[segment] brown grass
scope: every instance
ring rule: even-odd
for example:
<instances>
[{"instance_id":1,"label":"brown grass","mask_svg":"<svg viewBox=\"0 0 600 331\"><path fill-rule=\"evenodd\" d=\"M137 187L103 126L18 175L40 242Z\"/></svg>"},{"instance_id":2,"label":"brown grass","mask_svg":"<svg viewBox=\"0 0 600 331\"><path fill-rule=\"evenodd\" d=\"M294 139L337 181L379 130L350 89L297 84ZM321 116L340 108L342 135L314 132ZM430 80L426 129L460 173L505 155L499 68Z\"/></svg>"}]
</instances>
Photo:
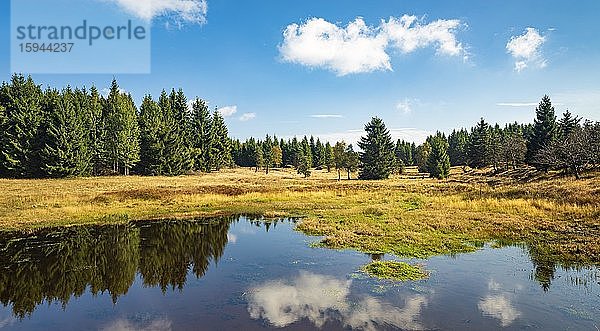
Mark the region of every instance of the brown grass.
<instances>
[{"instance_id":1,"label":"brown grass","mask_svg":"<svg viewBox=\"0 0 600 331\"><path fill-rule=\"evenodd\" d=\"M600 178L591 175L579 181L547 175L532 180L509 173L494 177L479 173L463 174L460 169L454 169L451 179L444 181L423 179L410 168L408 174L383 181L337 181L335 172L313 171L313 177L305 179L289 170L275 170L268 175L248 169L233 169L218 173L176 177L109 177L54 180L0 180L0 229L10 229L91 223L123 222L133 220L204 217L240 214L264 215L270 217L304 217L298 228L307 233L326 236L323 243L329 247L352 248L368 252L389 252L404 256L426 257L430 255L472 251L478 243L491 240L516 241L542 245L564 262L600 263Z\"/></svg>"}]
</instances>

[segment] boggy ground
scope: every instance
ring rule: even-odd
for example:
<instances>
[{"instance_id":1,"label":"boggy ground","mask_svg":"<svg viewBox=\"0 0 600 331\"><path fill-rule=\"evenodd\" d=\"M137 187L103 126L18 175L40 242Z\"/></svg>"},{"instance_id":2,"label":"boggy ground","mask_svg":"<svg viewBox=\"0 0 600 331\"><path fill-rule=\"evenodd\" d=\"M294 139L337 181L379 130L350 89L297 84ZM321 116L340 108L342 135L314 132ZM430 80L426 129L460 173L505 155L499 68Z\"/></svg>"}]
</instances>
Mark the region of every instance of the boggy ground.
<instances>
[{"instance_id":1,"label":"boggy ground","mask_svg":"<svg viewBox=\"0 0 600 331\"><path fill-rule=\"evenodd\" d=\"M372 253L391 253L398 256L423 258L440 254L451 254L473 251L487 241L499 245L525 243L533 258L555 261L567 267L582 264L600 264L600 177L593 173L581 180L549 175L535 177L522 171L507 172L496 176L473 172L465 174L459 169L453 169L453 177L443 181L424 179L409 168L409 174L382 181L337 180L336 172L313 171L313 176L306 180L289 169L272 171L268 175L249 169L232 169L218 173L173 177L113 177L48 180L0 180L0 229L28 231L39 227L93 223L112 223L165 218L191 218L241 214L271 217L302 217L298 229L308 234L325 236L322 244L331 248L349 248Z\"/></svg>"}]
</instances>

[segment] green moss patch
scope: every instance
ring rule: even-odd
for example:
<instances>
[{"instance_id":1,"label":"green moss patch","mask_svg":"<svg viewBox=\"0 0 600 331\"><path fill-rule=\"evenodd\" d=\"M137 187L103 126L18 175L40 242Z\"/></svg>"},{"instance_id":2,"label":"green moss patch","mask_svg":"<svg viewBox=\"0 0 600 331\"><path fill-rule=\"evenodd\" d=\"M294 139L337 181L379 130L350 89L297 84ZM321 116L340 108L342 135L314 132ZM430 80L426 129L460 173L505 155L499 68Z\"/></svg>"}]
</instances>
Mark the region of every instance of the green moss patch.
<instances>
[{"instance_id":1,"label":"green moss patch","mask_svg":"<svg viewBox=\"0 0 600 331\"><path fill-rule=\"evenodd\" d=\"M414 281L428 278L428 273L423 270L418 266L414 266L403 262L391 261L374 261L361 268L362 271L373 277L381 279L386 279L400 281Z\"/></svg>"}]
</instances>

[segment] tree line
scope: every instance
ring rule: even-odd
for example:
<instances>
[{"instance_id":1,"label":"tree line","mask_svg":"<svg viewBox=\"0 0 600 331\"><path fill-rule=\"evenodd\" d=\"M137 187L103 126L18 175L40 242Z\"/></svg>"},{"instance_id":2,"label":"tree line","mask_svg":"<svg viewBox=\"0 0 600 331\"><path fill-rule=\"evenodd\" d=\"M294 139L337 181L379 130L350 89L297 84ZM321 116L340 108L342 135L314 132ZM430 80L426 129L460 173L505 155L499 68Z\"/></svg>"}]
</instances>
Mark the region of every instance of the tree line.
<instances>
[{"instance_id":1,"label":"tree line","mask_svg":"<svg viewBox=\"0 0 600 331\"><path fill-rule=\"evenodd\" d=\"M145 96L138 110L131 95L122 91L114 79L107 96L102 96L95 86L88 89L67 87L61 90L50 88L44 90L29 77L14 75L9 83L4 82L0 88L0 177L18 178L68 177L118 174L129 175L131 171L145 175L178 175L193 171L210 171L232 166L229 135L223 117L216 110L211 113L206 102L197 97L188 108L188 101L182 90L163 91L156 101L149 95Z\"/></svg>"},{"instance_id":2,"label":"tree line","mask_svg":"<svg viewBox=\"0 0 600 331\"><path fill-rule=\"evenodd\" d=\"M400 173L406 165L417 166L419 171L440 179L448 177L451 166L478 168L493 167L494 171L513 169L522 166L532 166L541 171L560 170L577 178L587 169L600 167L600 123L582 119L575 116L567 109L558 120L550 99L546 94L535 109L535 118L532 124L509 123L504 126L488 124L483 117L473 128L454 130L447 137L442 131L428 137L424 143L420 145L399 140L395 146L395 167L391 161L380 161L384 158L379 155L379 161L372 161L376 158L366 156L374 153L364 149L360 160L371 165L378 163L387 163L382 169L394 169ZM377 145L391 155L391 138L387 131L366 140L384 142ZM364 128L370 134L370 125L379 121L375 119ZM376 178L385 178L394 170L390 171ZM370 177L360 174L364 178ZM377 125L384 127L383 123Z\"/></svg>"},{"instance_id":3,"label":"tree line","mask_svg":"<svg viewBox=\"0 0 600 331\"><path fill-rule=\"evenodd\" d=\"M401 140L394 142L383 121L376 117L365 125L365 134L357 144L359 151L342 141L332 144L313 137L283 139L268 135L263 139L250 138L243 141L230 139L223 116L215 109L211 112L206 101L196 97L190 104L182 90L162 91L157 100L146 94L138 110L130 94L123 92L114 79L107 95L103 97L95 87L85 88L43 89L30 78L17 74L0 86L0 177L20 178L69 177L136 173L143 175L179 175L195 171L210 172L233 166L251 167L268 173L274 167L291 167L307 178L313 169L335 170L340 180L343 173L349 180L352 173L358 171L360 179L384 179L395 173L403 173L405 166L417 166L420 172L441 179L448 177L451 166L478 168L492 167L496 170L514 168L526 165L545 171L555 169L579 177L586 169L600 166L600 123L583 120L567 111L558 119L549 97L544 96L536 109L536 116L532 124L511 123L504 126L488 124L483 118L472 128L455 130L448 135L438 132L419 145Z\"/></svg>"}]
</instances>

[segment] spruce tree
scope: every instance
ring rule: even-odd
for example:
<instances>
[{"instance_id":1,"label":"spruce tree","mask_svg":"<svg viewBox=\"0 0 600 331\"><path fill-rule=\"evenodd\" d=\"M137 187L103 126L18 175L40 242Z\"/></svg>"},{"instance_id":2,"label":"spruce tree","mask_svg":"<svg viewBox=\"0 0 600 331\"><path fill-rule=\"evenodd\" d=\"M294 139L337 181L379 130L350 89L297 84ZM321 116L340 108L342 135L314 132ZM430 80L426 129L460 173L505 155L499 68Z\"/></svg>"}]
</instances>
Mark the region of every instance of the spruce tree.
<instances>
[{"instance_id":1,"label":"spruce tree","mask_svg":"<svg viewBox=\"0 0 600 331\"><path fill-rule=\"evenodd\" d=\"M450 159L448 155L448 143L445 138L444 135L438 132L437 134L430 139L428 139L431 147L431 151L428 157L427 162L427 169L429 173L431 178L443 179L448 177L450 169Z\"/></svg>"},{"instance_id":2,"label":"spruce tree","mask_svg":"<svg viewBox=\"0 0 600 331\"><path fill-rule=\"evenodd\" d=\"M192 148L191 129L191 113L187 104L187 99L182 89L175 91L173 88L169 97L171 104L171 109L176 133L179 137L181 144L178 149L179 153L181 153L177 159L179 163L177 167L181 169L180 172L184 173L192 169L194 161L191 152Z\"/></svg>"},{"instance_id":3,"label":"spruce tree","mask_svg":"<svg viewBox=\"0 0 600 331\"><path fill-rule=\"evenodd\" d=\"M427 161L431 152L431 147L430 142L426 141L421 145L419 145L416 149L415 156L414 160L419 172L424 173L428 171L427 168Z\"/></svg>"},{"instance_id":4,"label":"spruce tree","mask_svg":"<svg viewBox=\"0 0 600 331\"><path fill-rule=\"evenodd\" d=\"M0 104L4 109L4 119L0 131L0 176L18 178L39 176L40 167L39 160L36 154L43 143L40 139L38 130L43 118L41 107L42 93L40 86L36 85L30 76L26 78L22 75L14 74L10 84L3 84L0 90Z\"/></svg>"},{"instance_id":5,"label":"spruce tree","mask_svg":"<svg viewBox=\"0 0 600 331\"><path fill-rule=\"evenodd\" d=\"M231 165L230 140L228 136L228 130L221 114L215 110L212 117L211 124L211 168L218 171L223 168Z\"/></svg>"},{"instance_id":6,"label":"spruce tree","mask_svg":"<svg viewBox=\"0 0 600 331\"><path fill-rule=\"evenodd\" d=\"M302 154L307 160L309 167L312 167L313 162L313 158L311 146L307 137L305 135L301 143L301 152Z\"/></svg>"},{"instance_id":7,"label":"spruce tree","mask_svg":"<svg viewBox=\"0 0 600 331\"><path fill-rule=\"evenodd\" d=\"M161 111L162 118L161 133L161 138L164 145L164 149L162 155L163 171L165 175L170 175L174 176L184 174L188 169L189 161L187 151L181 131L179 127L177 118L175 114L173 99L163 90L158 100L158 104Z\"/></svg>"},{"instance_id":8,"label":"spruce tree","mask_svg":"<svg viewBox=\"0 0 600 331\"><path fill-rule=\"evenodd\" d=\"M268 174L270 169L274 162L273 147L273 142L270 136L268 135L267 135L261 146L262 148L262 153L264 160L265 173Z\"/></svg>"},{"instance_id":9,"label":"spruce tree","mask_svg":"<svg viewBox=\"0 0 600 331\"><path fill-rule=\"evenodd\" d=\"M272 152L273 167L280 167L282 164L282 150L280 146L276 144L272 147Z\"/></svg>"},{"instance_id":10,"label":"spruce tree","mask_svg":"<svg viewBox=\"0 0 600 331\"><path fill-rule=\"evenodd\" d=\"M463 129L459 130L455 130L449 135L448 140L449 144L448 153L450 160L452 166L463 166L467 165L468 161L468 142L469 136L467 131Z\"/></svg>"},{"instance_id":11,"label":"spruce tree","mask_svg":"<svg viewBox=\"0 0 600 331\"><path fill-rule=\"evenodd\" d=\"M140 109L139 121L140 135L140 161L138 165L139 172L146 175L161 175L165 174L164 167L164 143L163 136L161 131L163 126L161 110L157 103L154 101L150 95L146 95L143 100Z\"/></svg>"},{"instance_id":12,"label":"spruce tree","mask_svg":"<svg viewBox=\"0 0 600 331\"><path fill-rule=\"evenodd\" d=\"M197 98L192 105L192 139L191 137L192 143L194 163L194 169L206 172L210 172L210 161L212 156L211 141L211 115L207 104L204 100Z\"/></svg>"},{"instance_id":13,"label":"spruce tree","mask_svg":"<svg viewBox=\"0 0 600 331\"><path fill-rule=\"evenodd\" d=\"M532 136L528 144L527 161L538 168L546 168L542 165L535 162L535 157L545 146L549 146L557 137L557 127L555 111L550 99L547 95L545 95L536 109L536 118L534 121Z\"/></svg>"},{"instance_id":14,"label":"spruce tree","mask_svg":"<svg viewBox=\"0 0 600 331\"><path fill-rule=\"evenodd\" d=\"M346 143L343 141L335 143L337 144L333 148L333 149L334 166L338 174L338 182L341 178L341 170L344 169L346 162Z\"/></svg>"},{"instance_id":15,"label":"spruce tree","mask_svg":"<svg viewBox=\"0 0 600 331\"><path fill-rule=\"evenodd\" d=\"M489 165L489 157L490 141L491 137L490 128L482 117L480 121L475 128L473 128L469 139L468 150L468 162L470 167L477 168L482 168Z\"/></svg>"},{"instance_id":16,"label":"spruce tree","mask_svg":"<svg viewBox=\"0 0 600 331\"><path fill-rule=\"evenodd\" d=\"M569 110L566 110L562 118L558 122L559 138L563 140L567 138L575 129L579 127L579 124L581 119L577 117L573 117Z\"/></svg>"},{"instance_id":17,"label":"spruce tree","mask_svg":"<svg viewBox=\"0 0 600 331\"><path fill-rule=\"evenodd\" d=\"M68 88L61 93L55 90L49 90L45 92L43 109L45 114L45 119L42 124L41 129L44 145L38 154L40 158L42 174L46 177L60 178L67 177L75 177L83 174L87 165L84 159L85 151L84 130L78 118L75 106L74 93Z\"/></svg>"},{"instance_id":18,"label":"spruce tree","mask_svg":"<svg viewBox=\"0 0 600 331\"><path fill-rule=\"evenodd\" d=\"M347 179L350 180L351 178L351 173L356 171L359 167L360 163L360 158L359 153L358 153L353 150L353 147L350 143L344 152L344 167L347 173Z\"/></svg>"},{"instance_id":19,"label":"spruce tree","mask_svg":"<svg viewBox=\"0 0 600 331\"><path fill-rule=\"evenodd\" d=\"M360 159L362 166L359 177L362 179L372 180L377 179L387 179L394 169L395 162L394 147L391 136L384 123L381 119L374 117L370 122L365 125L366 136L362 137L358 144L362 151L360 154Z\"/></svg>"},{"instance_id":20,"label":"spruce tree","mask_svg":"<svg viewBox=\"0 0 600 331\"><path fill-rule=\"evenodd\" d=\"M86 147L89 161L89 169L86 171L88 175L99 175L102 164L101 155L102 157L102 137L104 133L102 126L102 115L103 107L101 97L96 87L92 86L89 91L84 90L76 90L76 94L79 101L80 107L79 114L85 130Z\"/></svg>"},{"instance_id":21,"label":"spruce tree","mask_svg":"<svg viewBox=\"0 0 600 331\"><path fill-rule=\"evenodd\" d=\"M123 174L127 176L130 174L130 170L135 167L140 158L139 131L137 115L137 110L133 100L130 94L121 94L119 101L119 106L121 122L121 130L119 138L120 148L120 163L122 164Z\"/></svg>"},{"instance_id":22,"label":"spruce tree","mask_svg":"<svg viewBox=\"0 0 600 331\"><path fill-rule=\"evenodd\" d=\"M330 172L332 167L334 167L335 164L334 159L334 153L333 148L329 142L328 141L325 145L325 157L324 155L325 163L328 172Z\"/></svg>"}]
</instances>

